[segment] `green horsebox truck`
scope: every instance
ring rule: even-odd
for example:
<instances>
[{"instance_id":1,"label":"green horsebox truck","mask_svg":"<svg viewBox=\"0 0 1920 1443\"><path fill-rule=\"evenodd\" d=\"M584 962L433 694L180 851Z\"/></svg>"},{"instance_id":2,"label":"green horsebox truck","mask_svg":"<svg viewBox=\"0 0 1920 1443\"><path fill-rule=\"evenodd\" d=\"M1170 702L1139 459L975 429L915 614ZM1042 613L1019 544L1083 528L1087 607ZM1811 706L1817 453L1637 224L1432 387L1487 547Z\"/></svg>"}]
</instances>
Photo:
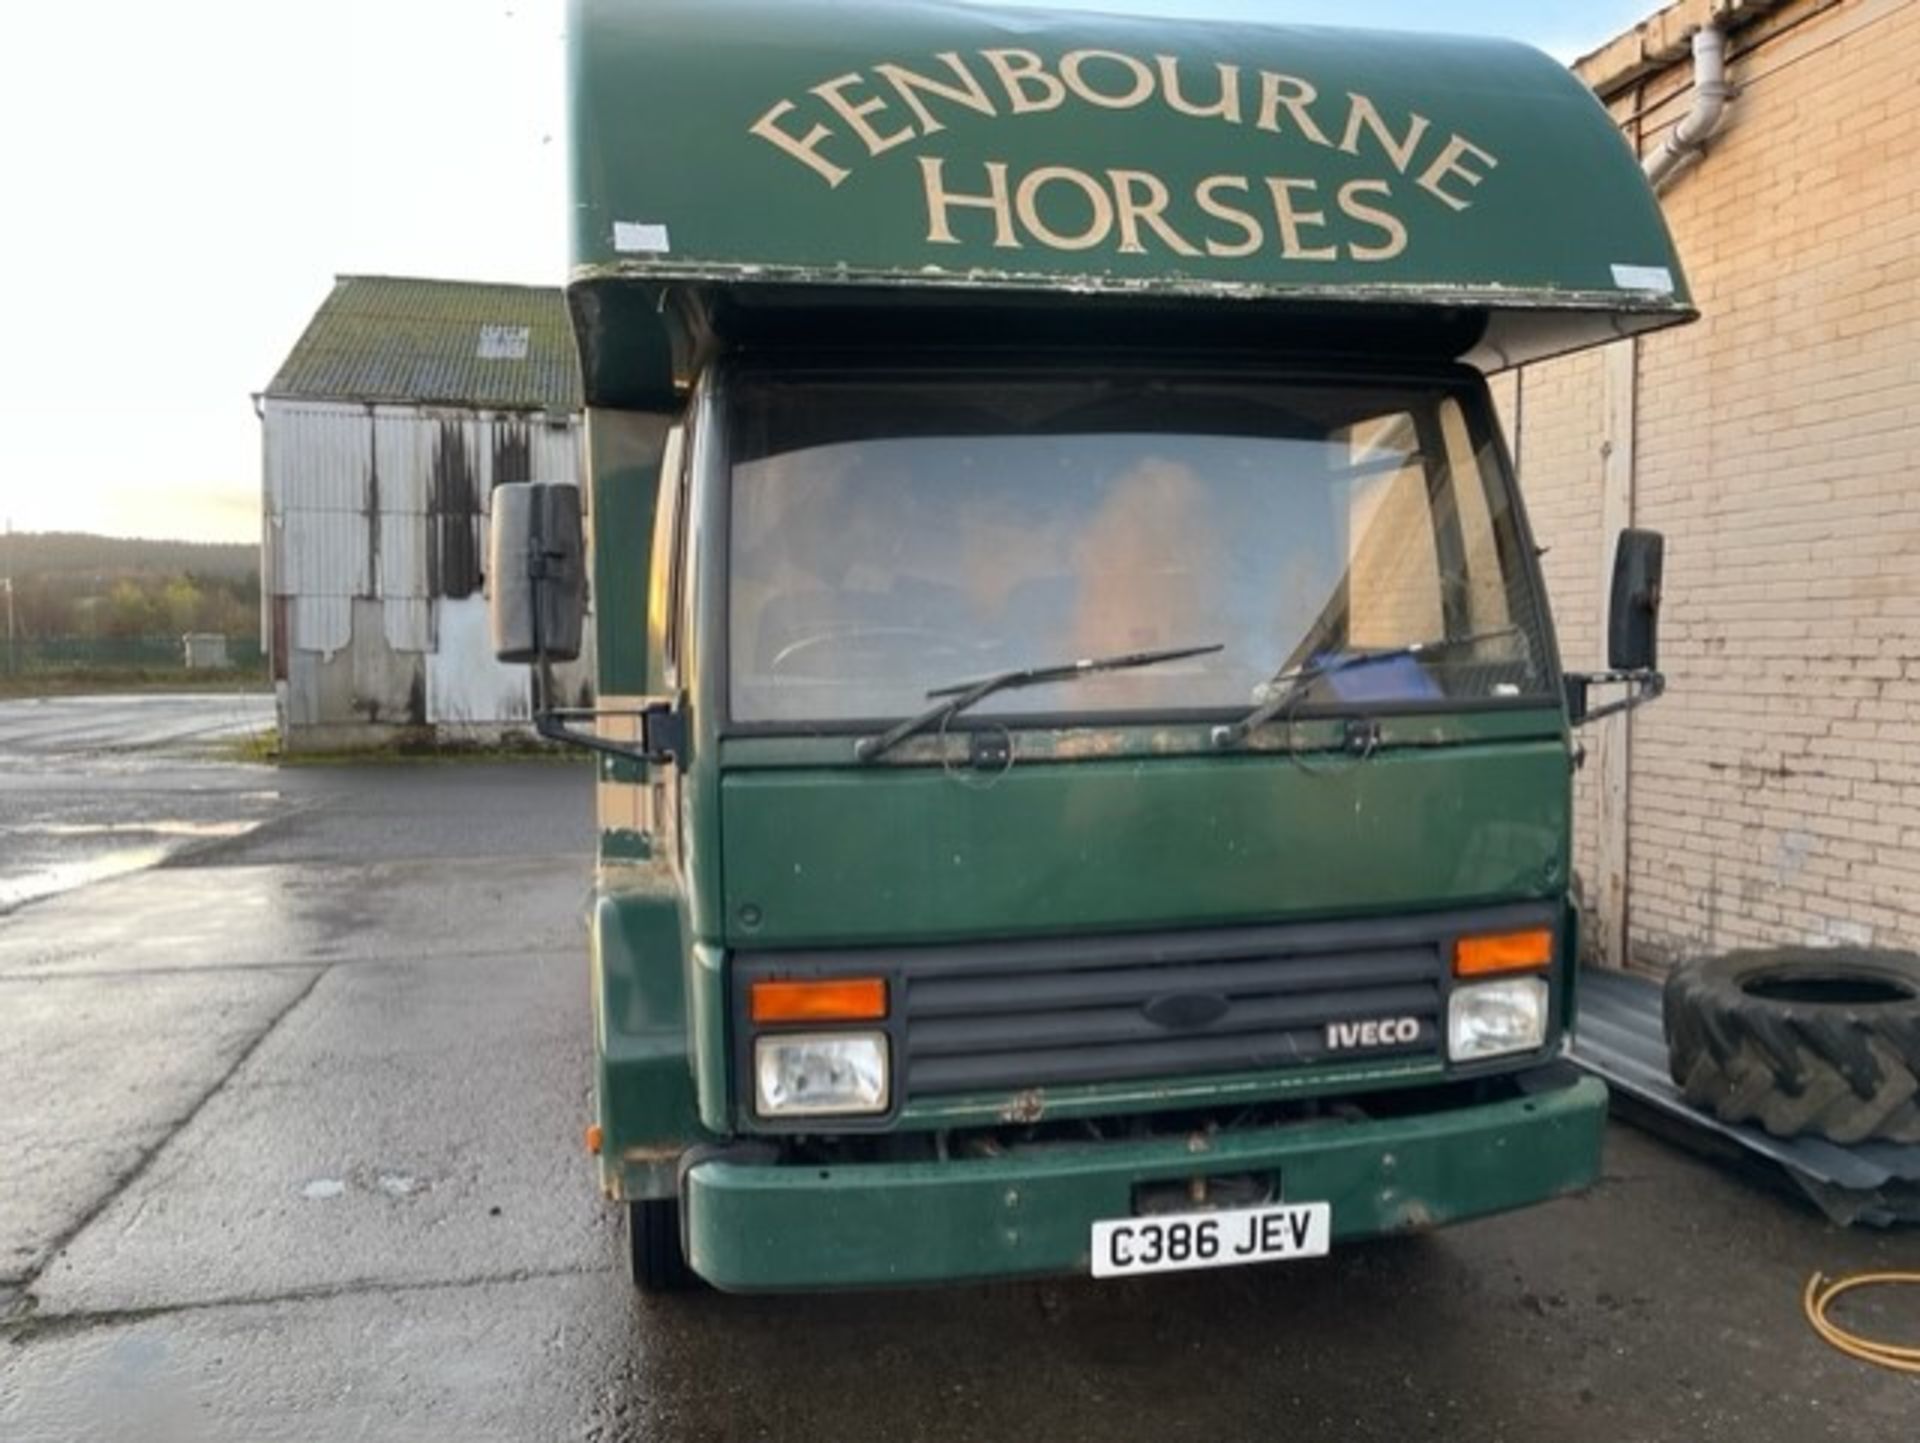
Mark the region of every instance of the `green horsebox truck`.
<instances>
[{"instance_id":1,"label":"green horsebox truck","mask_svg":"<svg viewBox=\"0 0 1920 1443\"><path fill-rule=\"evenodd\" d=\"M1607 113L1563 66L1512 42L1029 9L952 0L580 0L571 16L572 268L568 294L588 400L587 474L495 491L490 576L496 651L537 667L593 648L596 696L539 694L539 729L596 752L600 830L591 931L594 1149L605 1194L625 1206L636 1283L779 1291L1068 1272L1108 1277L1291 1259L1562 1196L1596 1177L1607 1094L1564 1061L1577 972L1569 813L1581 722L1654 695L1660 538L1626 531L1617 546L1607 672L1562 673L1535 545L1486 384L1490 372L1686 321L1695 314L1655 197Z\"/></svg>"}]
</instances>

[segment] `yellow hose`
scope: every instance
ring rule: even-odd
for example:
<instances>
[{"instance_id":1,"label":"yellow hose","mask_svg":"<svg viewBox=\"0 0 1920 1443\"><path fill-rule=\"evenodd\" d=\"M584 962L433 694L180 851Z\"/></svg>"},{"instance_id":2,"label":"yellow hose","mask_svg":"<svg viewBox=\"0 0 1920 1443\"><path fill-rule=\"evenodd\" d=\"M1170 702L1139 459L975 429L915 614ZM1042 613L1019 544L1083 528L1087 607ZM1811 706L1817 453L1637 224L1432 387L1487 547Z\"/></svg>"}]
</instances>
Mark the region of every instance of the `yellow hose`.
<instances>
[{"instance_id":1,"label":"yellow hose","mask_svg":"<svg viewBox=\"0 0 1920 1443\"><path fill-rule=\"evenodd\" d=\"M1828 1344L1844 1354L1891 1370L1920 1375L1920 1347L1902 1346L1866 1338L1842 1328L1827 1316L1831 1304L1842 1295L1858 1288L1886 1285L1920 1285L1920 1272L1880 1272L1854 1275L1831 1281L1817 1272L1809 1278L1803 1296L1805 1314L1814 1331Z\"/></svg>"}]
</instances>

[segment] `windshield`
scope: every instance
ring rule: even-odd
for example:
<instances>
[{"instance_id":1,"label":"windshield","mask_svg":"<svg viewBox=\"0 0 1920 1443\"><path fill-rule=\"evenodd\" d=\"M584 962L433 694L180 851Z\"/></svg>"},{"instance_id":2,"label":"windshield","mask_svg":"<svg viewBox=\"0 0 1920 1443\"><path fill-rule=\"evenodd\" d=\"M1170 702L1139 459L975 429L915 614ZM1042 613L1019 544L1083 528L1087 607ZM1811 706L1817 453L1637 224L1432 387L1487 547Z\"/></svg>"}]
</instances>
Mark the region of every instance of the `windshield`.
<instances>
[{"instance_id":1,"label":"windshield","mask_svg":"<svg viewBox=\"0 0 1920 1443\"><path fill-rule=\"evenodd\" d=\"M734 721L772 723L868 722L922 711L928 689L971 677L1081 657L1220 641L1222 650L1149 669L1116 672L989 697L977 713L1070 714L1245 710L1279 670L1407 644L1479 639L1322 675L1304 706L1445 705L1540 698L1550 691L1532 568L1525 562L1509 491L1486 436L1453 390L1358 383L1316 385L997 375L886 381L839 379L746 380L736 384L730 433L729 690Z\"/></svg>"}]
</instances>

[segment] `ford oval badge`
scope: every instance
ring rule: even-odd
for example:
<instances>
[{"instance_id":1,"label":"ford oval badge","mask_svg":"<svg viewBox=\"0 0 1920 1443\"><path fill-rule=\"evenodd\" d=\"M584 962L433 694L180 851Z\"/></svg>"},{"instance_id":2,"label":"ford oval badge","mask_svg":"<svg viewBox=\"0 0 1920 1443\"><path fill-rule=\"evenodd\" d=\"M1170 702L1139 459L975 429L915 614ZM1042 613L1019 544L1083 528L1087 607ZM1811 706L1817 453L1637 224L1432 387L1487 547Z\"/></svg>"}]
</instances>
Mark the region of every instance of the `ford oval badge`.
<instances>
[{"instance_id":1,"label":"ford oval badge","mask_svg":"<svg viewBox=\"0 0 1920 1443\"><path fill-rule=\"evenodd\" d=\"M1232 1002L1221 994L1192 992L1163 994L1146 1001L1141 1010L1146 1019L1165 1030L1188 1031L1204 1028L1216 1022L1229 1011Z\"/></svg>"}]
</instances>

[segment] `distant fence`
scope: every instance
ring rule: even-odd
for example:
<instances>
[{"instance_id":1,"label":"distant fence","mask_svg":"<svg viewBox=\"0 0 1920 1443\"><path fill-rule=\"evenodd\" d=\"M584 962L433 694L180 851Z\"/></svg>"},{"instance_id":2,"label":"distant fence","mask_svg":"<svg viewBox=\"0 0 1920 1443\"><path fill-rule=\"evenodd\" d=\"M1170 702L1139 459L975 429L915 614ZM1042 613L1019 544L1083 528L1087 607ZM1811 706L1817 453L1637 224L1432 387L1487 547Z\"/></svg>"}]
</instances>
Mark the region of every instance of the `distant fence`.
<instances>
[{"instance_id":1,"label":"distant fence","mask_svg":"<svg viewBox=\"0 0 1920 1443\"><path fill-rule=\"evenodd\" d=\"M94 638L75 637L15 639L10 652L0 649L0 667L20 675L104 671L186 671L185 646L181 636L152 636L144 637ZM227 672L265 674L265 658L259 641L248 638L226 638Z\"/></svg>"}]
</instances>

